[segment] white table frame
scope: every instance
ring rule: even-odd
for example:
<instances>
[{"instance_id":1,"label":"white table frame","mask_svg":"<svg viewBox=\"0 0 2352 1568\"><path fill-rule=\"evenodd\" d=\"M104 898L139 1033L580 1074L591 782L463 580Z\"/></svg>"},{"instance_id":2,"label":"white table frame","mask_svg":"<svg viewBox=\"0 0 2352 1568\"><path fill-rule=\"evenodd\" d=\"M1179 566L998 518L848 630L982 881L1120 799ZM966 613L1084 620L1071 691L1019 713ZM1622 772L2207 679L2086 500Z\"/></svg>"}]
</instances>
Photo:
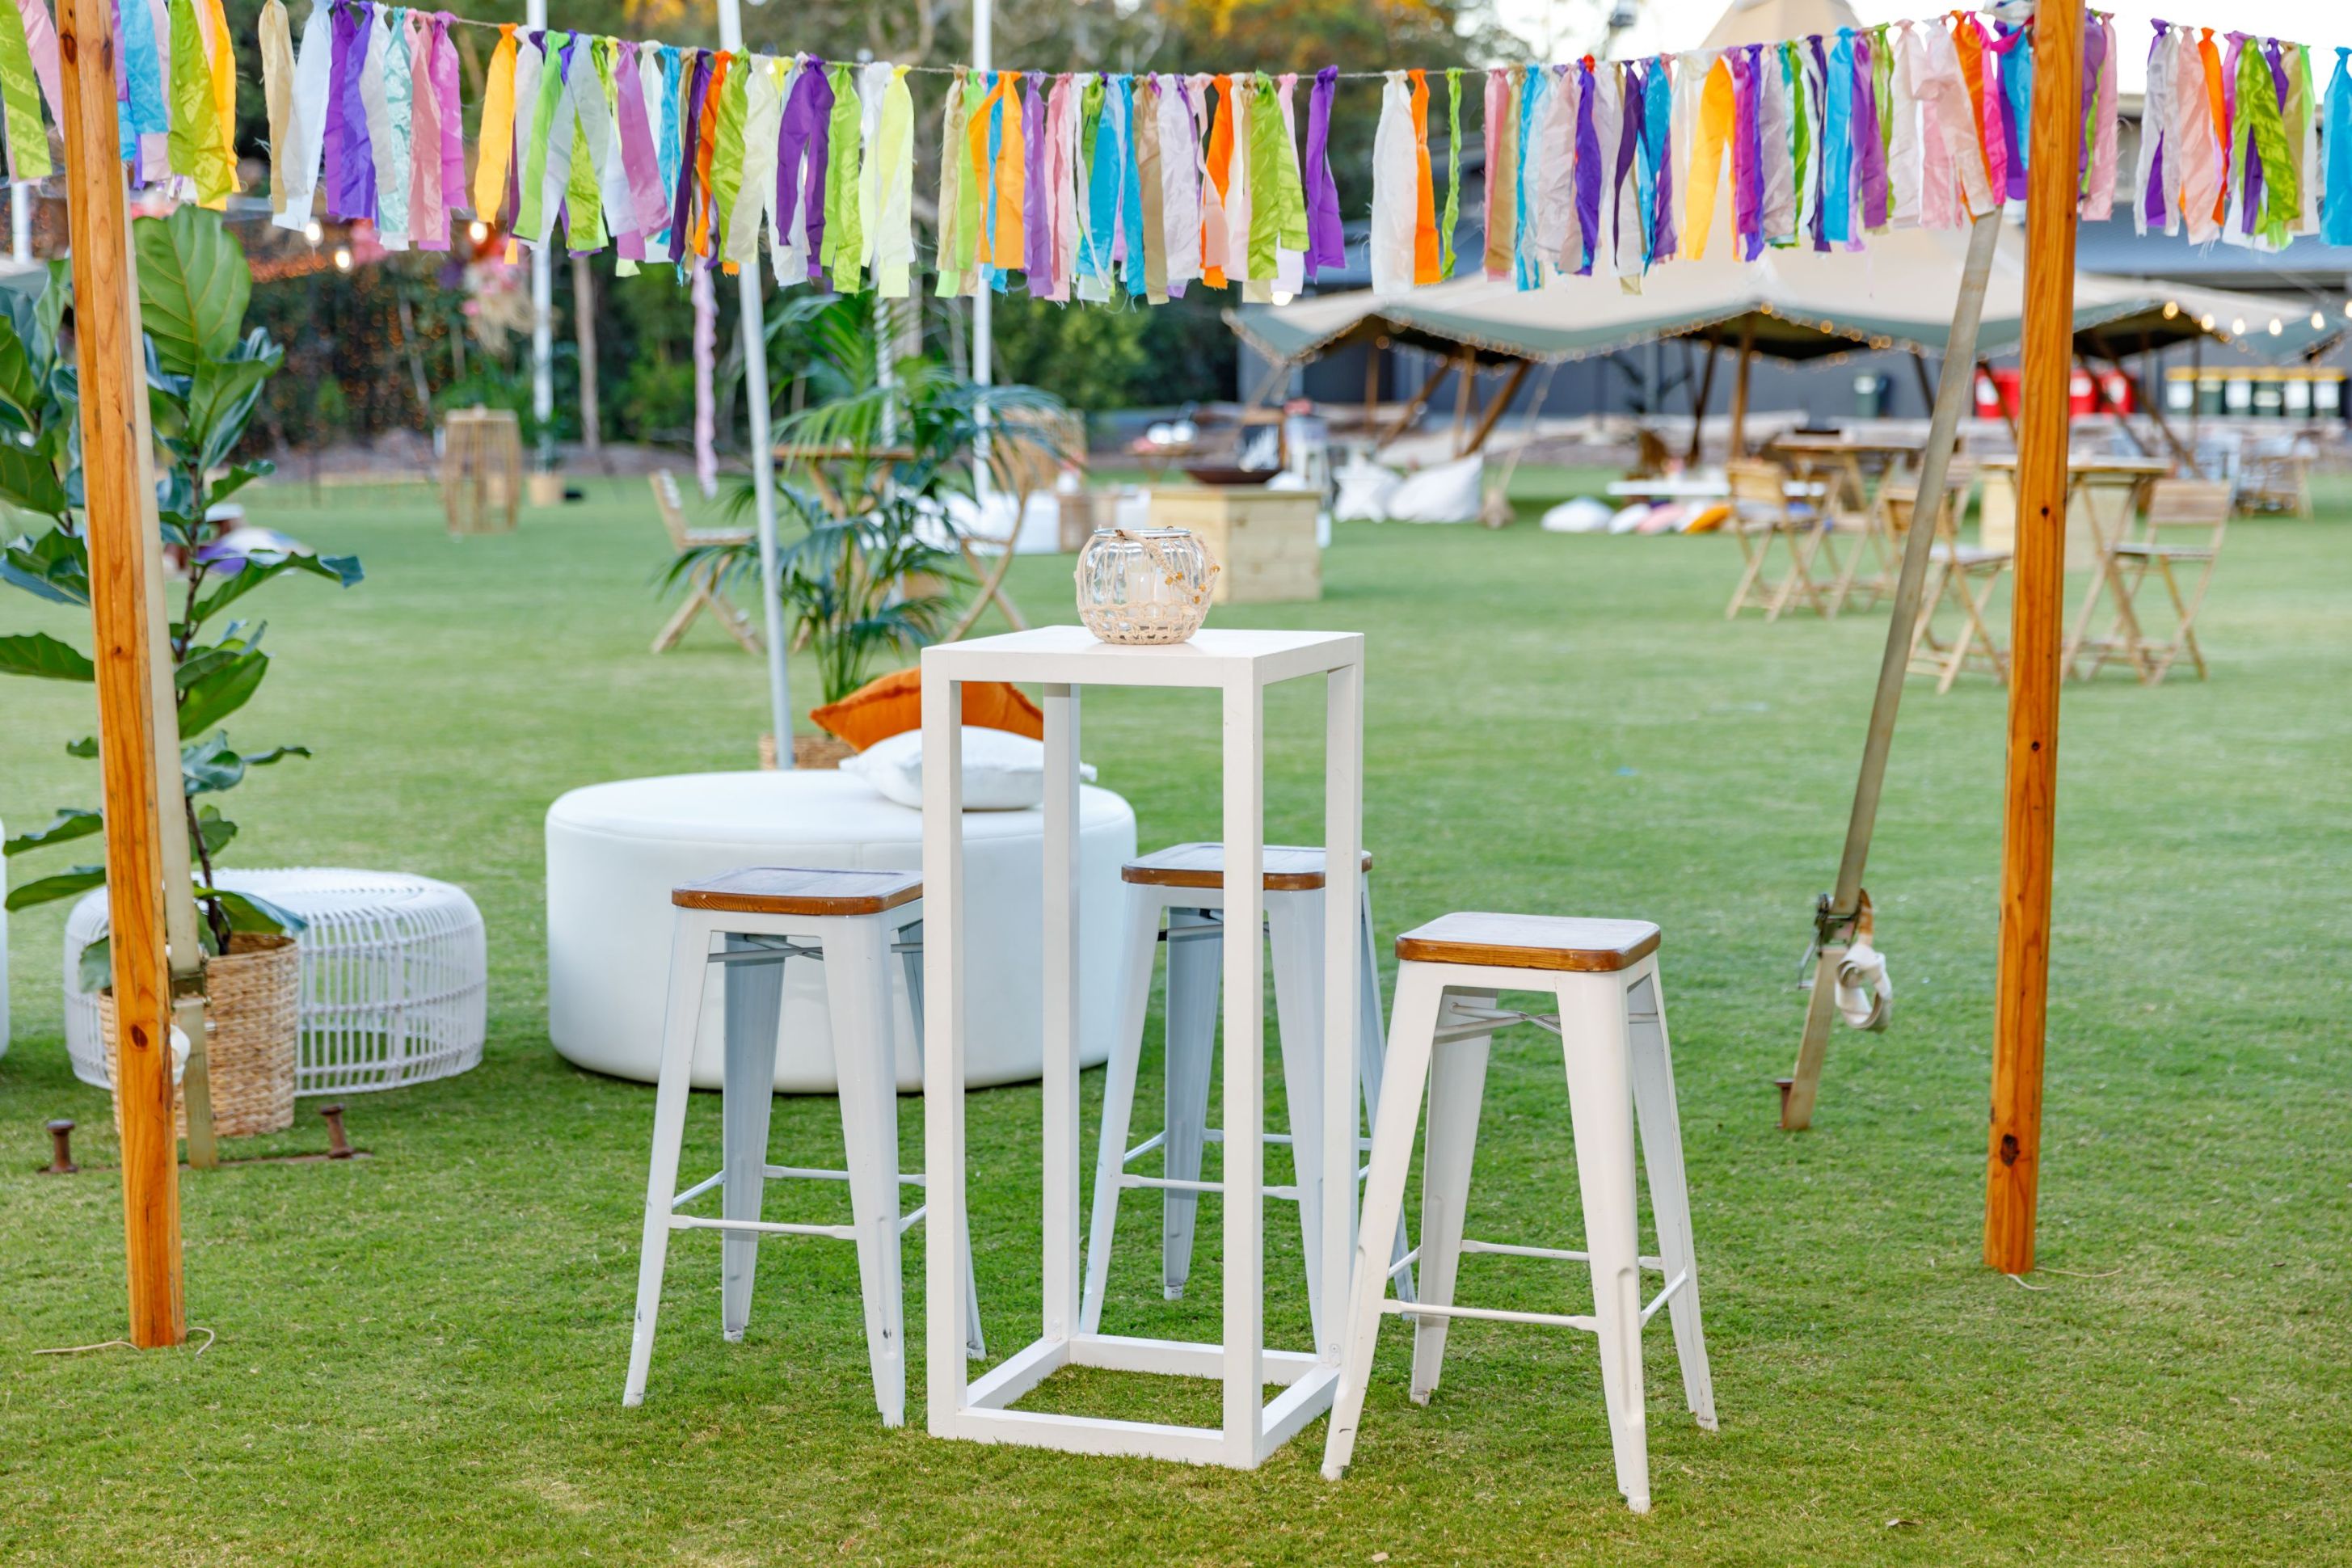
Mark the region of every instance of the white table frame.
<instances>
[{"instance_id":1,"label":"white table frame","mask_svg":"<svg viewBox=\"0 0 2352 1568\"><path fill-rule=\"evenodd\" d=\"M1355 1126L1361 834L1362 635L1355 633L1211 629L1179 646L1104 645L1080 626L1054 626L926 648L922 659L927 1169L932 1223L927 1234L927 1426L936 1436L1254 1468L1330 1405L1341 1365L1340 1311L1329 1311L1314 1352L1270 1351L1264 1346L1264 1199L1263 725L1265 689L1282 680L1326 676L1325 994L1349 1004L1322 1009L1322 1125ZM1221 693L1224 862L1223 1339L1215 1344L1081 1332L1081 1134L1078 1089L1076 818L1080 688L1089 685L1208 689ZM971 1382L953 1348L964 1341L966 1273L958 1241L968 1209L963 1026L968 994L962 964L961 682L1028 681L1045 686L1044 1149L1043 1321L1041 1336ZM1213 1378L1223 1382L1223 1423L1203 1427L1009 1409L1058 1369L1072 1366ZM1356 1249L1356 1139L1324 1137L1322 1270L1329 1300L1343 1301Z\"/></svg>"}]
</instances>

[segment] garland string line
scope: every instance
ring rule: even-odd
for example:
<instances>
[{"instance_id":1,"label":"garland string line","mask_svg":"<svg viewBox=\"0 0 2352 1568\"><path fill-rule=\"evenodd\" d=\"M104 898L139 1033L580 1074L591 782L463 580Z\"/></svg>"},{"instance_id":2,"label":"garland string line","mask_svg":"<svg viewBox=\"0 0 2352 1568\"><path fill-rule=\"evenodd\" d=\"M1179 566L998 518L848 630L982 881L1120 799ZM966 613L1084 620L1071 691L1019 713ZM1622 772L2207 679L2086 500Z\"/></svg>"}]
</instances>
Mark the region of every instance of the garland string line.
<instances>
[{"instance_id":1,"label":"garland string line","mask_svg":"<svg viewBox=\"0 0 2352 1568\"><path fill-rule=\"evenodd\" d=\"M1775 247L1853 252L1901 227L1954 228L2022 195L2034 72L2034 24L1980 10L1723 49L1444 69L1445 149L1433 147L1430 70L1322 71L1297 74L998 70L722 51L496 23L366 0L265 0L247 48L258 57L268 128L267 199L277 225L304 229L316 213L364 225L384 249L450 250L461 217L495 227L509 249L614 250L619 269L737 270L768 260L780 282L906 297L916 287L912 185L919 142L937 136L939 180L932 287L945 297L1023 290L1057 302L1160 303L1202 286L1278 302L1349 258L1333 153L1340 83L1381 84L1370 158L1369 258L1374 289L1389 294L1446 282L1464 265L1530 290L1563 276L1612 277L1633 291L1654 265L1731 249L1748 261ZM2134 169L2118 167L2120 40L2111 14L2084 16L2078 203L2091 220L2126 201L2136 226L2266 251L2307 236L2352 237L2352 51L2338 48L2324 90L2305 44L2157 21L2152 26L2143 137ZM132 184L221 209L240 185L234 131L238 59L221 0L125 0L115 59L123 157ZM0 0L0 112L12 178L51 174L58 44L47 0ZM1486 188L1476 214L1461 212L1464 77L1477 81ZM453 34L468 27L496 34L478 103L466 102ZM911 99L911 78L944 83L937 118Z\"/></svg>"}]
</instances>

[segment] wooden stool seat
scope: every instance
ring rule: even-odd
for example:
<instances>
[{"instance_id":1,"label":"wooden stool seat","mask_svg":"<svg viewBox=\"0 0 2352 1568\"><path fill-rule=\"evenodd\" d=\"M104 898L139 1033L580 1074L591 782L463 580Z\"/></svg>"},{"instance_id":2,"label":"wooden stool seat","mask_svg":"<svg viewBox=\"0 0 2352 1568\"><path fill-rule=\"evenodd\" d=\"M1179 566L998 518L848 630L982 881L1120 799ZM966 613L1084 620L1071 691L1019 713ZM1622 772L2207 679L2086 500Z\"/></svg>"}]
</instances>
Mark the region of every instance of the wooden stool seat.
<instances>
[{"instance_id":1,"label":"wooden stool seat","mask_svg":"<svg viewBox=\"0 0 2352 1568\"><path fill-rule=\"evenodd\" d=\"M672 893L673 906L723 913L813 916L857 916L879 914L920 898L923 886L919 872L891 870L827 869L760 867L740 868L706 881L677 887Z\"/></svg>"},{"instance_id":2,"label":"wooden stool seat","mask_svg":"<svg viewBox=\"0 0 2352 1568\"><path fill-rule=\"evenodd\" d=\"M1126 863L1121 869L1122 881L1137 885L1220 890L1224 885L1223 844L1216 842L1192 842L1176 845ZM1264 889L1268 891L1318 891L1326 886L1324 848L1267 845L1263 850ZM1363 870L1370 871L1373 858L1369 851L1362 855Z\"/></svg>"},{"instance_id":3,"label":"wooden stool seat","mask_svg":"<svg viewBox=\"0 0 2352 1568\"><path fill-rule=\"evenodd\" d=\"M1658 926L1643 921L1459 912L1444 916L1398 937L1395 952L1401 961L1488 966L1570 973L1608 973L1628 969L1655 951L1662 941Z\"/></svg>"}]
</instances>

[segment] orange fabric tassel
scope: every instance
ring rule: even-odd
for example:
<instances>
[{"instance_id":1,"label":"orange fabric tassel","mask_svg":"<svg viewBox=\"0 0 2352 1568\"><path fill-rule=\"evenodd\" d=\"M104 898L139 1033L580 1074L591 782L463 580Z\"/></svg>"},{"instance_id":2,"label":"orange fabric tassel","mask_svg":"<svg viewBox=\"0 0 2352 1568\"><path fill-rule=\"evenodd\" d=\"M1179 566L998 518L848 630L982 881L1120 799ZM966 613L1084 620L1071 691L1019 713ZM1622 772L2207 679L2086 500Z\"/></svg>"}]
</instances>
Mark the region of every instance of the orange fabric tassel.
<instances>
[{"instance_id":1,"label":"orange fabric tassel","mask_svg":"<svg viewBox=\"0 0 2352 1568\"><path fill-rule=\"evenodd\" d=\"M2231 162L2234 150L2229 126L2220 52L2213 41L2212 28L2200 28L2198 43L2199 56L2205 78L2209 111L2219 153L2219 189L2212 216L2217 223L2226 221Z\"/></svg>"},{"instance_id":2,"label":"orange fabric tassel","mask_svg":"<svg viewBox=\"0 0 2352 1568\"><path fill-rule=\"evenodd\" d=\"M1019 72L1007 71L1002 76L1003 114L999 153L994 175L995 214L992 262L1000 268L1019 269L1026 264L1024 208L1026 176L1025 136Z\"/></svg>"},{"instance_id":3,"label":"orange fabric tassel","mask_svg":"<svg viewBox=\"0 0 2352 1568\"><path fill-rule=\"evenodd\" d=\"M1428 88L1425 69L1413 69L1407 73L1411 84L1410 112L1415 144L1415 175L1416 195L1414 247L1414 280L1418 287L1442 281L1439 239L1436 230L1433 186L1427 130Z\"/></svg>"},{"instance_id":4,"label":"orange fabric tassel","mask_svg":"<svg viewBox=\"0 0 2352 1568\"><path fill-rule=\"evenodd\" d=\"M694 255L706 258L710 255L709 233L711 221L710 179L721 90L735 56L723 51L716 56L697 128L696 183L701 197L692 221L690 239Z\"/></svg>"},{"instance_id":5,"label":"orange fabric tassel","mask_svg":"<svg viewBox=\"0 0 2352 1568\"><path fill-rule=\"evenodd\" d=\"M1976 127L1980 156L1987 167L1990 166L1989 142L1986 131L1983 89L1983 39L1969 13L1956 11L1951 14L1955 46L1967 90L1971 119Z\"/></svg>"},{"instance_id":6,"label":"orange fabric tassel","mask_svg":"<svg viewBox=\"0 0 2352 1568\"><path fill-rule=\"evenodd\" d=\"M1222 74L1213 79L1213 86L1218 94L1218 105L1213 118L1208 144L1207 167L1209 176L1219 195L1221 207L1230 185L1234 135L1234 89L1231 76ZM1204 268L1203 281L1209 287L1227 287L1229 282L1223 268L1212 265Z\"/></svg>"}]
</instances>

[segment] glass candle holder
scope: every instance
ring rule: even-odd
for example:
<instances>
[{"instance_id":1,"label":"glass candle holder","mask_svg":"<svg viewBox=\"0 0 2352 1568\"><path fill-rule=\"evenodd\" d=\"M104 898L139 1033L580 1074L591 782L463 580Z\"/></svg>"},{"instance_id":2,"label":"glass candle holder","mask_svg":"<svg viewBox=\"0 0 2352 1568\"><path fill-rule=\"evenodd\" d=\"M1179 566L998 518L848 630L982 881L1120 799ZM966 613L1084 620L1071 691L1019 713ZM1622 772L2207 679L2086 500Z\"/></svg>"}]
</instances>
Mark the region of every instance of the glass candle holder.
<instances>
[{"instance_id":1,"label":"glass candle holder","mask_svg":"<svg viewBox=\"0 0 2352 1568\"><path fill-rule=\"evenodd\" d=\"M1080 554L1076 571L1076 604L1083 623L1102 641L1118 644L1174 644L1189 639L1205 620L1219 567L1202 539L1185 529L1097 529Z\"/></svg>"}]
</instances>

